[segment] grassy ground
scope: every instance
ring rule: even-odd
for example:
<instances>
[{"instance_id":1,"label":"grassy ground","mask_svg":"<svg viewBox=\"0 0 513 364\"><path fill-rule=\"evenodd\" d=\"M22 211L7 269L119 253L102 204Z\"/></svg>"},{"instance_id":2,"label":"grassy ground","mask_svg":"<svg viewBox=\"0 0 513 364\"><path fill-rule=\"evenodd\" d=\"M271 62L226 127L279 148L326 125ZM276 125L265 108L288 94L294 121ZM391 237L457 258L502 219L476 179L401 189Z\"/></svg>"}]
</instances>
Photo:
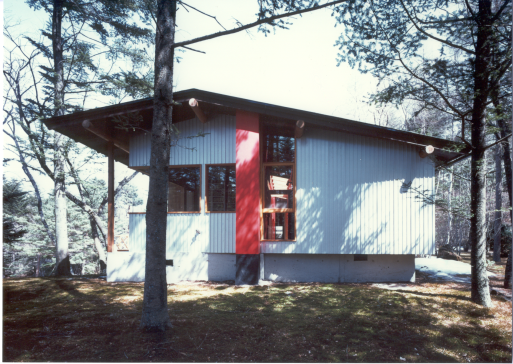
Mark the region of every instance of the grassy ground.
<instances>
[{"instance_id":1,"label":"grassy ground","mask_svg":"<svg viewBox=\"0 0 513 364\"><path fill-rule=\"evenodd\" d=\"M468 286L451 283L429 282L426 276L418 275L416 284L403 284L397 291L376 288L370 284L304 284L239 287L225 284L187 283L168 286L168 299L173 329L164 334L147 334L138 329L142 304L143 285L138 283L116 284L97 279L81 279L33 278L4 280L3 361L111 361L250 362L404 362L433 362L512 362L512 338L511 303L494 296L494 308L486 309L470 302Z\"/></svg>"}]
</instances>

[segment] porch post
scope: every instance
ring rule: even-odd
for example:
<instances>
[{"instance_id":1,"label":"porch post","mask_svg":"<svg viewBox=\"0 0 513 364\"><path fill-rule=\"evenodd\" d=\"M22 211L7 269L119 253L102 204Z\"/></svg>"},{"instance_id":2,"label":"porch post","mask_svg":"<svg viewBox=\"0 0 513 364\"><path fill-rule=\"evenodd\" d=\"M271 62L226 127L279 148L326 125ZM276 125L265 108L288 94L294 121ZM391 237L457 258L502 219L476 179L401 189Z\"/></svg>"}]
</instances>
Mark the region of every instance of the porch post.
<instances>
[{"instance_id":1,"label":"porch post","mask_svg":"<svg viewBox=\"0 0 513 364\"><path fill-rule=\"evenodd\" d=\"M114 146L113 142L109 142L108 145L108 222L107 251L112 253L112 248L114 244Z\"/></svg>"},{"instance_id":2,"label":"porch post","mask_svg":"<svg viewBox=\"0 0 513 364\"><path fill-rule=\"evenodd\" d=\"M255 113L237 110L236 115L236 179L237 183L236 194L236 274L235 281L236 285L251 284L258 284L260 265L260 163L259 140L259 115Z\"/></svg>"}]
</instances>

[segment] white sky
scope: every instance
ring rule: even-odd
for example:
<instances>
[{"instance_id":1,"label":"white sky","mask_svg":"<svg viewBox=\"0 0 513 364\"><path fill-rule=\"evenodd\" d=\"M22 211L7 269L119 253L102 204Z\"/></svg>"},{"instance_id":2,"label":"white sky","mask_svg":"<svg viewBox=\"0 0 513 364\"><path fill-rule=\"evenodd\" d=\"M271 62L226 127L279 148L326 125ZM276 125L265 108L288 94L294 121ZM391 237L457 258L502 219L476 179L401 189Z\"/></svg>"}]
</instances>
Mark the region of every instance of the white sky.
<instances>
[{"instance_id":1,"label":"white sky","mask_svg":"<svg viewBox=\"0 0 513 364\"><path fill-rule=\"evenodd\" d=\"M334 26L335 22L329 9L322 9L293 18L289 30L277 29L267 37L253 29L191 45L191 47L207 53L203 54L190 51L175 54L182 57L181 63L176 64L174 81L177 91L193 88L284 106L371 123L375 112L364 102L368 93L375 91L377 82L369 75L364 75L344 64L336 67L337 49L334 45L342 29ZM186 3L216 17L226 29L235 28L237 20L245 24L256 20L257 0L187 0ZM177 41L189 39L223 30L214 20L192 10L188 13L180 8L177 14ZM15 22L19 20L21 29L25 32L37 36L49 17L41 11L38 15L21 0L5 0L4 16ZM3 171L7 177L24 177L23 172L12 164ZM125 167L117 164L116 182L132 172ZM38 182L44 191L50 192L52 185L48 178L38 177ZM141 192L147 191L147 178L140 177L137 185Z\"/></svg>"}]
</instances>

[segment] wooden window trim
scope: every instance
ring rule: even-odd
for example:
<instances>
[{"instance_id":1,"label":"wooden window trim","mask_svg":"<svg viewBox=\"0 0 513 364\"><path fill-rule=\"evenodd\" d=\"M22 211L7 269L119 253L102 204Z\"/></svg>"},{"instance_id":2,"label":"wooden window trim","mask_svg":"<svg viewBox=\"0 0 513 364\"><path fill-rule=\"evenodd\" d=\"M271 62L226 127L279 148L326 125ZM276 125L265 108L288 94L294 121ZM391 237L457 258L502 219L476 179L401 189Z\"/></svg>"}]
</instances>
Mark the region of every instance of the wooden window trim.
<instances>
[{"instance_id":1,"label":"wooden window trim","mask_svg":"<svg viewBox=\"0 0 513 364\"><path fill-rule=\"evenodd\" d=\"M262 166L266 167L264 166L295 166L295 163L291 162L263 162L262 165Z\"/></svg>"},{"instance_id":2,"label":"wooden window trim","mask_svg":"<svg viewBox=\"0 0 513 364\"><path fill-rule=\"evenodd\" d=\"M235 169L237 164L233 163L218 163L214 164L206 164L205 167L205 212L208 213L236 213L236 209L233 211L210 211L208 207L208 190L209 192L208 183L209 180L208 175L208 167L212 167L221 166L219 167L226 166L233 166Z\"/></svg>"},{"instance_id":3,"label":"wooden window trim","mask_svg":"<svg viewBox=\"0 0 513 364\"><path fill-rule=\"evenodd\" d=\"M297 138L294 138L294 162L263 162L264 158L263 154L265 145L263 135L264 135L262 122L260 124L260 128L259 132L260 136L259 140L260 158L260 213L260 242L297 242L297 229L296 198L297 160ZM274 209L264 208L265 194L265 166L292 166L293 170L293 208L281 209ZM295 239L264 239L264 213L294 213L294 226L295 230L294 235Z\"/></svg>"},{"instance_id":4,"label":"wooden window trim","mask_svg":"<svg viewBox=\"0 0 513 364\"><path fill-rule=\"evenodd\" d=\"M267 209L262 209L262 212L265 213L293 213L296 211L292 208L265 208Z\"/></svg>"},{"instance_id":5,"label":"wooden window trim","mask_svg":"<svg viewBox=\"0 0 513 364\"><path fill-rule=\"evenodd\" d=\"M189 165L172 165L168 166L168 171L173 168L189 168L198 167L199 169L200 178L199 183L200 187L199 200L199 211L175 211L169 212L168 210L167 214L201 214L202 196L202 177L203 179L202 170L202 165L200 164L193 164ZM169 182L169 173L168 175L168 184ZM167 206L166 209L168 208Z\"/></svg>"}]
</instances>

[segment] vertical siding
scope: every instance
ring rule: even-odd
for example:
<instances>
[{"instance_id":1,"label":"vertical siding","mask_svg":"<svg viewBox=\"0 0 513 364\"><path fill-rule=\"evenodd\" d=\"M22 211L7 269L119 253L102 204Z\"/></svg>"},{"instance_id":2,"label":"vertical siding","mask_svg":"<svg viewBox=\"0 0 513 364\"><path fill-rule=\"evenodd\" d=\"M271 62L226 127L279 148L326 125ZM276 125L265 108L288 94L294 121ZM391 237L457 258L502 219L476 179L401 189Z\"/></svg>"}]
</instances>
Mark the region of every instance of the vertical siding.
<instances>
[{"instance_id":1,"label":"vertical siding","mask_svg":"<svg viewBox=\"0 0 513 364\"><path fill-rule=\"evenodd\" d=\"M235 253L235 213L205 213L205 164L230 163L235 163L235 117L230 115L219 115L203 125L197 118L175 124L180 132L180 138L171 149L170 156L170 165L186 165L197 164L201 165L202 187L201 214L167 214L167 253L184 252ZM150 154L150 133L132 136L130 140L130 167L149 166ZM136 248L144 251L146 236L145 214L130 214L130 246L131 251ZM200 133L205 133L205 137L186 138Z\"/></svg>"},{"instance_id":2,"label":"vertical siding","mask_svg":"<svg viewBox=\"0 0 513 364\"><path fill-rule=\"evenodd\" d=\"M406 191L401 190L403 183L412 181L412 187L432 193L434 185L434 165L428 158L420 159L417 147L401 143L314 129L310 129L297 143L297 242L262 242L263 253L340 254L428 254L434 252L434 208L430 205L424 205L412 190Z\"/></svg>"},{"instance_id":3,"label":"vertical siding","mask_svg":"<svg viewBox=\"0 0 513 364\"><path fill-rule=\"evenodd\" d=\"M178 252L185 252L189 253L196 252L204 252L207 250L207 246L210 236L210 230L208 224L208 217L202 214L167 214L167 229L166 233L167 237L167 253Z\"/></svg>"},{"instance_id":4,"label":"vertical siding","mask_svg":"<svg viewBox=\"0 0 513 364\"><path fill-rule=\"evenodd\" d=\"M412 182L412 187L431 192L434 187L434 166L429 159L420 159L416 147L391 141L313 129L307 132L303 138L297 140L297 242L262 243L263 253L350 254L434 254L434 206L426 206L410 191L405 193L401 189L403 182ZM204 124L195 119L176 124L180 131L182 139L171 150L170 165L202 164L202 201L200 214L169 214L167 219L168 239L168 252L187 252L198 251L214 253L235 253L235 213L205 214L204 209L205 181L205 164L224 163L235 163L235 116L221 115ZM150 134L134 136L130 141L130 167L149 165ZM130 214L130 250L145 251L145 215ZM207 133L204 137L185 139L199 132Z\"/></svg>"},{"instance_id":5,"label":"vertical siding","mask_svg":"<svg viewBox=\"0 0 513 364\"><path fill-rule=\"evenodd\" d=\"M144 252L146 247L146 227L145 214L129 214L129 246L130 252Z\"/></svg>"},{"instance_id":6,"label":"vertical siding","mask_svg":"<svg viewBox=\"0 0 513 364\"><path fill-rule=\"evenodd\" d=\"M178 129L180 138L171 149L170 156L170 165L206 164L219 163L235 163L235 117L231 115L219 115L205 124L201 123L197 118L174 124ZM151 137L149 133L136 135L130 137L130 146L129 167L149 166ZM206 134L204 137L186 138L197 135L201 132Z\"/></svg>"},{"instance_id":7,"label":"vertical siding","mask_svg":"<svg viewBox=\"0 0 513 364\"><path fill-rule=\"evenodd\" d=\"M215 213L210 215L210 240L208 244L207 251L213 253L235 253L235 213Z\"/></svg>"},{"instance_id":8,"label":"vertical siding","mask_svg":"<svg viewBox=\"0 0 513 364\"><path fill-rule=\"evenodd\" d=\"M130 153L129 154L129 167L149 166L150 157L150 153L151 133L142 133L144 134L133 135L130 137L129 144Z\"/></svg>"}]
</instances>

